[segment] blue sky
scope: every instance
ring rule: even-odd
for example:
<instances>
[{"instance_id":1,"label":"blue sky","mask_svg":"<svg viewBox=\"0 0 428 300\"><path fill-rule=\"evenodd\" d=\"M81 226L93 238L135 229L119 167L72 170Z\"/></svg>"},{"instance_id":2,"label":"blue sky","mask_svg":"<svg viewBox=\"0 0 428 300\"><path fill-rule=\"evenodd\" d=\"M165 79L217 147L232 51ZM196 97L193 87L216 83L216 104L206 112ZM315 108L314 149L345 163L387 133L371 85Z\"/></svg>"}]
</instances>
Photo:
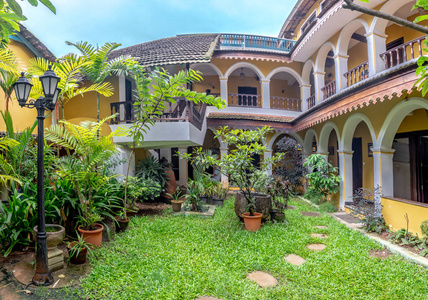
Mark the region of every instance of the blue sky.
<instances>
[{"instance_id":1,"label":"blue sky","mask_svg":"<svg viewBox=\"0 0 428 300\"><path fill-rule=\"evenodd\" d=\"M23 24L35 35L58 57L71 52L73 48L66 45L65 41L77 42L82 41L87 41L95 45L107 42L115 42L128 46L162 38L174 36L178 34L195 33L241 33L277 36L283 23L296 2L295 0L154 0L51 0L57 10L56 16L42 5L35 8L31 6L26 2L20 2L24 12L28 19Z\"/></svg>"}]
</instances>

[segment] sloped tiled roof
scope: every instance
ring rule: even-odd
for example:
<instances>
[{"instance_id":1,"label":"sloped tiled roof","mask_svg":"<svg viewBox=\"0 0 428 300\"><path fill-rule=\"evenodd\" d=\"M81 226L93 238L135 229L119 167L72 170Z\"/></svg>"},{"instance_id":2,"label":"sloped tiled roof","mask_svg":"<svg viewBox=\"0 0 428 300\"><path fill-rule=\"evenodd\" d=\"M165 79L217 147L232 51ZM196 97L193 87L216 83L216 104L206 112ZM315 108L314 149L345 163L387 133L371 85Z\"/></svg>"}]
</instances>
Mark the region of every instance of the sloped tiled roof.
<instances>
[{"instance_id":1,"label":"sloped tiled roof","mask_svg":"<svg viewBox=\"0 0 428 300\"><path fill-rule=\"evenodd\" d=\"M121 55L129 55L135 58L142 66L156 66L187 63L196 63L209 62L214 51L218 40L219 34L201 34L199 35L182 35L174 37L157 40L136 45L117 50L112 53L111 58L117 57Z\"/></svg>"},{"instance_id":2,"label":"sloped tiled roof","mask_svg":"<svg viewBox=\"0 0 428 300\"><path fill-rule=\"evenodd\" d=\"M294 120L294 117L280 116L271 115L249 114L237 113L233 113L213 112L215 113L211 113L206 117L209 119L232 119L247 120L266 121L284 123L289 123Z\"/></svg>"},{"instance_id":3,"label":"sloped tiled roof","mask_svg":"<svg viewBox=\"0 0 428 300\"><path fill-rule=\"evenodd\" d=\"M24 26L21 24L19 24L20 28L20 34L33 48L39 52L42 57L52 62L56 60L56 58L54 54L36 37Z\"/></svg>"}]
</instances>

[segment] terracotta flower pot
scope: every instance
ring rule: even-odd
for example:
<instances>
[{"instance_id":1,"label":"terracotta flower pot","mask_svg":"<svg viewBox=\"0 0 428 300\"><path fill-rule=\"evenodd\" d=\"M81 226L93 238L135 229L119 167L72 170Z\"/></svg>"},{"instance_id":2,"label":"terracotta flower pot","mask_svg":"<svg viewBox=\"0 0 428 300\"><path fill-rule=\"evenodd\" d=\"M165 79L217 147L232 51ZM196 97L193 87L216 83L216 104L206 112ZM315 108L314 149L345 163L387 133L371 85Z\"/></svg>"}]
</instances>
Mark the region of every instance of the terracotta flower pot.
<instances>
[{"instance_id":1,"label":"terracotta flower pot","mask_svg":"<svg viewBox=\"0 0 428 300\"><path fill-rule=\"evenodd\" d=\"M243 213L242 216L244 220L245 229L248 231L252 231L253 232L259 230L261 227L262 214L254 212L254 216L250 216L250 214L248 211L247 213Z\"/></svg>"},{"instance_id":2,"label":"terracotta flower pot","mask_svg":"<svg viewBox=\"0 0 428 300\"><path fill-rule=\"evenodd\" d=\"M172 207L174 212L180 212L181 210L181 208L183 201L179 200L171 200Z\"/></svg>"},{"instance_id":3,"label":"terracotta flower pot","mask_svg":"<svg viewBox=\"0 0 428 300\"><path fill-rule=\"evenodd\" d=\"M116 222L115 223L116 233L123 232L125 231L128 226L130 220L129 218L115 217Z\"/></svg>"},{"instance_id":4,"label":"terracotta flower pot","mask_svg":"<svg viewBox=\"0 0 428 300\"><path fill-rule=\"evenodd\" d=\"M255 212L262 213L262 220L267 220L270 216L270 212L272 209L272 203L270 195L264 194L255 194L255 199L254 203L255 207ZM235 201L234 206L236 215L242 220L242 214L246 212L248 207L248 201L242 193L238 192L235 196Z\"/></svg>"},{"instance_id":5,"label":"terracotta flower pot","mask_svg":"<svg viewBox=\"0 0 428 300\"><path fill-rule=\"evenodd\" d=\"M76 243L74 242L67 247L69 253L70 263L78 265L83 264L86 262L87 254L87 248L82 248L78 255L75 254L73 255L70 250L74 245Z\"/></svg>"},{"instance_id":6,"label":"terracotta flower pot","mask_svg":"<svg viewBox=\"0 0 428 300\"><path fill-rule=\"evenodd\" d=\"M86 230L84 229L80 226L79 225L78 230L81 235L86 242L95 246L98 247L102 244L102 232L104 228L104 226L100 224L95 224L96 230Z\"/></svg>"}]
</instances>

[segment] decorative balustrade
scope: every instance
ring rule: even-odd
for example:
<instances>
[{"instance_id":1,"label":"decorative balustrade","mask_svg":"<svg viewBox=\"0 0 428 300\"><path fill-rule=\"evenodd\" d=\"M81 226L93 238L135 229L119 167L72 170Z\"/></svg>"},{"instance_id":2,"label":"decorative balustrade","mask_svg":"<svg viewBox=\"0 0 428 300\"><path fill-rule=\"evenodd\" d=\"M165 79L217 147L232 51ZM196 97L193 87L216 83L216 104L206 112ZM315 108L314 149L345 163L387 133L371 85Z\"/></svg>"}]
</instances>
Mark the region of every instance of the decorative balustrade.
<instances>
[{"instance_id":1,"label":"decorative balustrade","mask_svg":"<svg viewBox=\"0 0 428 300\"><path fill-rule=\"evenodd\" d=\"M293 111L301 111L301 100L299 99L288 98L282 97L273 97L272 95L271 100L271 108L273 109L277 109Z\"/></svg>"},{"instance_id":2,"label":"decorative balustrade","mask_svg":"<svg viewBox=\"0 0 428 300\"><path fill-rule=\"evenodd\" d=\"M313 108L311 107L315 106L315 95L316 94L312 95L308 98L306 100L308 104L308 109Z\"/></svg>"},{"instance_id":3,"label":"decorative balustrade","mask_svg":"<svg viewBox=\"0 0 428 300\"><path fill-rule=\"evenodd\" d=\"M368 63L367 61L363 63L345 73L344 76L346 78L347 84L348 87L353 85L363 80L368 78L368 71L369 73L368 67Z\"/></svg>"},{"instance_id":4,"label":"decorative balustrade","mask_svg":"<svg viewBox=\"0 0 428 300\"><path fill-rule=\"evenodd\" d=\"M220 50L231 49L236 49L253 51L262 49L263 50L277 51L289 53L297 41L285 39L273 37L239 34L220 34L220 42L219 44Z\"/></svg>"},{"instance_id":5,"label":"decorative balustrade","mask_svg":"<svg viewBox=\"0 0 428 300\"><path fill-rule=\"evenodd\" d=\"M205 115L207 105L203 104L197 107L191 102L184 98L176 98L176 104L174 107L172 103L168 104L162 115L157 116L153 116L153 120L157 122L189 122L200 130L201 130ZM110 104L111 108L111 114L119 113L115 118L111 120L111 124L128 123L134 122L136 119L134 113L133 103L128 101L124 102L115 102Z\"/></svg>"},{"instance_id":6,"label":"decorative balustrade","mask_svg":"<svg viewBox=\"0 0 428 300\"><path fill-rule=\"evenodd\" d=\"M322 91L324 95L324 99L326 99L336 94L336 82L334 79L333 81L325 85L321 90Z\"/></svg>"},{"instance_id":7,"label":"decorative balustrade","mask_svg":"<svg viewBox=\"0 0 428 300\"><path fill-rule=\"evenodd\" d=\"M235 107L249 107L260 108L261 106L261 95L243 94L228 94L229 96L229 102L228 106Z\"/></svg>"},{"instance_id":8,"label":"decorative balustrade","mask_svg":"<svg viewBox=\"0 0 428 300\"><path fill-rule=\"evenodd\" d=\"M410 60L414 59L423 55L422 50L422 43L426 38L426 36L423 36L416 39L410 41L389 50L379 55L384 60L386 69L388 69L403 63ZM415 50L416 47L416 52Z\"/></svg>"}]
</instances>

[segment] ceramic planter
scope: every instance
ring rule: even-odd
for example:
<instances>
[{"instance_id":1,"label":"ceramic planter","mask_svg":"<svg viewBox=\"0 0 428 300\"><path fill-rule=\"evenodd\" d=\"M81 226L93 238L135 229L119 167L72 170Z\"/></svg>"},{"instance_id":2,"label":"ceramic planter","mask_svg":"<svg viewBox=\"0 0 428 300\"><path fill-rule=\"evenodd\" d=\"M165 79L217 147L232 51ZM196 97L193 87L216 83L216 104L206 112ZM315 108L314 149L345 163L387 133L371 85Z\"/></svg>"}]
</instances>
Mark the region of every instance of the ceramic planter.
<instances>
[{"instance_id":1,"label":"ceramic planter","mask_svg":"<svg viewBox=\"0 0 428 300\"><path fill-rule=\"evenodd\" d=\"M69 254L70 263L78 265L83 264L86 262L87 254L87 248L82 248L78 255L77 256L75 252L73 256L70 250L75 244L77 242L73 242L67 247Z\"/></svg>"},{"instance_id":2,"label":"ceramic planter","mask_svg":"<svg viewBox=\"0 0 428 300\"><path fill-rule=\"evenodd\" d=\"M281 222L285 220L285 215L286 214L282 213L277 212L275 218L276 220Z\"/></svg>"},{"instance_id":3,"label":"ceramic planter","mask_svg":"<svg viewBox=\"0 0 428 300\"><path fill-rule=\"evenodd\" d=\"M104 226L100 224L96 223L95 225L96 229L94 230L87 230L83 229L80 225L78 228L78 230L83 239L88 243L98 247L102 244L102 232L104 228Z\"/></svg>"},{"instance_id":4,"label":"ceramic planter","mask_svg":"<svg viewBox=\"0 0 428 300\"><path fill-rule=\"evenodd\" d=\"M56 249L57 245L63 241L65 236L65 229L63 226L59 225L50 224L46 224L45 227L46 228L47 240L46 239L48 251L50 251ZM36 225L33 229L33 240L36 242L38 230L37 231L38 226Z\"/></svg>"},{"instance_id":5,"label":"ceramic planter","mask_svg":"<svg viewBox=\"0 0 428 300\"><path fill-rule=\"evenodd\" d=\"M272 211L271 209L270 216L270 217L272 221L276 219L277 211L273 209Z\"/></svg>"},{"instance_id":6,"label":"ceramic planter","mask_svg":"<svg viewBox=\"0 0 428 300\"><path fill-rule=\"evenodd\" d=\"M180 212L181 210L181 208L183 201L179 200L171 200L172 208L173 208L173 212Z\"/></svg>"},{"instance_id":7,"label":"ceramic planter","mask_svg":"<svg viewBox=\"0 0 428 300\"><path fill-rule=\"evenodd\" d=\"M223 206L224 202L224 199L220 199L213 197L212 200L212 204L218 206Z\"/></svg>"},{"instance_id":8,"label":"ceramic planter","mask_svg":"<svg viewBox=\"0 0 428 300\"><path fill-rule=\"evenodd\" d=\"M116 233L123 232L125 231L128 226L130 220L129 218L115 217L116 222L115 223Z\"/></svg>"},{"instance_id":9,"label":"ceramic planter","mask_svg":"<svg viewBox=\"0 0 428 300\"><path fill-rule=\"evenodd\" d=\"M248 231L252 231L253 232L259 230L261 227L262 214L254 212L254 216L250 216L250 214L248 211L247 213L243 213L242 216L244 220L245 229Z\"/></svg>"}]
</instances>

